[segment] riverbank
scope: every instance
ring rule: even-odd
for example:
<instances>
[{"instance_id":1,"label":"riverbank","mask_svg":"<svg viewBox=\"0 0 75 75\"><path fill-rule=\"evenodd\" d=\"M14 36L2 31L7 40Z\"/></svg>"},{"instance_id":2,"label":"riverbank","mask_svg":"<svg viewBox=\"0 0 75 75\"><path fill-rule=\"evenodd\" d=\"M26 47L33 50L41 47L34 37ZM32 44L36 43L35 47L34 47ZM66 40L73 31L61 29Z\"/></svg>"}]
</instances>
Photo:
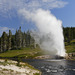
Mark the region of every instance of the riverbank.
<instances>
[{"instance_id":1,"label":"riverbank","mask_svg":"<svg viewBox=\"0 0 75 75\"><path fill-rule=\"evenodd\" d=\"M66 58L68 60L75 60L75 52L73 53L67 53Z\"/></svg>"},{"instance_id":2,"label":"riverbank","mask_svg":"<svg viewBox=\"0 0 75 75\"><path fill-rule=\"evenodd\" d=\"M3 58L20 58L31 59L37 57L35 56L39 56L43 54L43 51L39 48L32 48L34 49L30 48L23 48L19 50L13 50L7 51L3 53L0 53L0 57Z\"/></svg>"},{"instance_id":3,"label":"riverbank","mask_svg":"<svg viewBox=\"0 0 75 75\"><path fill-rule=\"evenodd\" d=\"M50 56L50 52L49 51L41 50L38 46L37 48L33 48L27 47L29 48L22 48L19 50L10 50L3 53L0 53L0 58L19 58L30 59L34 59L34 58L38 59L42 59L47 58L45 59L49 58L53 58L54 57ZM65 45L66 51L66 53L70 54L69 55L68 54L69 58L71 58L70 55L71 57L70 53L75 53L75 45L67 45L66 47Z\"/></svg>"},{"instance_id":4,"label":"riverbank","mask_svg":"<svg viewBox=\"0 0 75 75\"><path fill-rule=\"evenodd\" d=\"M20 62L20 63L16 61L9 60L5 59L0 59L0 75L41 75L41 72L30 65L26 63Z\"/></svg>"}]
</instances>

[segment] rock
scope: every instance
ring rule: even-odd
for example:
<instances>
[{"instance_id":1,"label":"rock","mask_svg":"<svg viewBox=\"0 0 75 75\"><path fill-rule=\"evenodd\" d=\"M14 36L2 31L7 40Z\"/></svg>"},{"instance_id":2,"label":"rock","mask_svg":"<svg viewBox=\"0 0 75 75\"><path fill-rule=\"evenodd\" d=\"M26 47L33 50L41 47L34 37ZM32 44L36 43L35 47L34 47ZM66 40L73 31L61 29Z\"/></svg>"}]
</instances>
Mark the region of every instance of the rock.
<instances>
[{"instance_id":1,"label":"rock","mask_svg":"<svg viewBox=\"0 0 75 75\"><path fill-rule=\"evenodd\" d=\"M34 58L36 59L48 59L52 57L49 55L41 55L43 56L38 56Z\"/></svg>"},{"instance_id":2,"label":"rock","mask_svg":"<svg viewBox=\"0 0 75 75\"><path fill-rule=\"evenodd\" d=\"M75 59L75 53L67 53L65 58L68 59L72 60Z\"/></svg>"}]
</instances>

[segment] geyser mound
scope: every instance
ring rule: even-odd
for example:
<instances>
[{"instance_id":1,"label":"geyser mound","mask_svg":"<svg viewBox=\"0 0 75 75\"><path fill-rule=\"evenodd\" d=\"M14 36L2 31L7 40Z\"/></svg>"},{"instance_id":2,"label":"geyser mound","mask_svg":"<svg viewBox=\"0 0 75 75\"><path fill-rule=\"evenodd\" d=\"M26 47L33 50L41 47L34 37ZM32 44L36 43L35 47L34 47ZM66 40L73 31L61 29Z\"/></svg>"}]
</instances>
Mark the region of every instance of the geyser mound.
<instances>
[{"instance_id":1,"label":"geyser mound","mask_svg":"<svg viewBox=\"0 0 75 75\"><path fill-rule=\"evenodd\" d=\"M63 56L55 55L54 58L57 59L65 59L65 56Z\"/></svg>"}]
</instances>

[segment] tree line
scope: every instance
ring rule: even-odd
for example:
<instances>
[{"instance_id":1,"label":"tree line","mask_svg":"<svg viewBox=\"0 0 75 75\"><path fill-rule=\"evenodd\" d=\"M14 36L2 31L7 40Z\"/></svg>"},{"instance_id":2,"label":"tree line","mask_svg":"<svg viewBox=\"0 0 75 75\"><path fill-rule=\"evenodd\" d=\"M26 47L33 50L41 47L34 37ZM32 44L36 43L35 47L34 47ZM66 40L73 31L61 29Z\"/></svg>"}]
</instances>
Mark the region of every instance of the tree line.
<instances>
[{"instance_id":1,"label":"tree line","mask_svg":"<svg viewBox=\"0 0 75 75\"><path fill-rule=\"evenodd\" d=\"M10 29L8 34L5 32L3 32L2 36L0 38L0 52L4 52L8 50L19 49L26 47L28 47L35 48L36 44L35 46L35 40L31 37L29 29L27 32L23 32L21 31L21 27L19 27L19 30L16 30L15 35L12 35L12 33ZM67 28L63 28L63 32L65 40L65 42L71 43L70 42L70 41L75 39L75 27L65 27Z\"/></svg>"},{"instance_id":2,"label":"tree line","mask_svg":"<svg viewBox=\"0 0 75 75\"><path fill-rule=\"evenodd\" d=\"M63 28L63 30L65 42L69 43L73 40L75 40L75 27L65 27L67 28Z\"/></svg>"},{"instance_id":3,"label":"tree line","mask_svg":"<svg viewBox=\"0 0 75 75\"><path fill-rule=\"evenodd\" d=\"M26 47L30 47L34 48L35 46L35 42L33 38L31 37L29 29L27 32L23 32L22 33L21 28L20 26L18 31L17 29L15 35L12 35L12 33L10 29L8 34L5 32L3 32L2 36L0 38L0 52L4 52L8 50L16 49L20 49Z\"/></svg>"}]
</instances>

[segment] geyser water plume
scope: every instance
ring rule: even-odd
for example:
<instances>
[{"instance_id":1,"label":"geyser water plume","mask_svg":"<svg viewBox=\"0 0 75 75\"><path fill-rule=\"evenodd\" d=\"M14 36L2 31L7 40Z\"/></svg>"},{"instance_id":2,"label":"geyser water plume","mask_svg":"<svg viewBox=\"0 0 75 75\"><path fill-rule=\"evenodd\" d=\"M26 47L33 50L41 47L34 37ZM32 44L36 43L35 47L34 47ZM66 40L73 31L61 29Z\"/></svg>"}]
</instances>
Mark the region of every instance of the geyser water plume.
<instances>
[{"instance_id":1,"label":"geyser water plume","mask_svg":"<svg viewBox=\"0 0 75 75\"><path fill-rule=\"evenodd\" d=\"M63 36L62 23L60 20L56 19L56 17L55 16L51 14L50 9L59 8L63 7L68 3L62 0L0 0L0 15L6 17L16 16L15 13L19 16L18 12L19 13L25 18L26 21L26 19L30 20L34 23L35 23L36 26L38 30L37 32L35 31L34 30L32 34L31 32L32 38L33 36L37 44L39 44L39 45L43 50L50 51L51 54L56 55L64 56L65 55L64 40Z\"/></svg>"},{"instance_id":2,"label":"geyser water plume","mask_svg":"<svg viewBox=\"0 0 75 75\"><path fill-rule=\"evenodd\" d=\"M62 21L58 20L52 13L51 15L51 12L47 10L48 11L41 9L39 9L35 11L31 12L24 9L20 9L22 10L19 10L19 13L23 15L25 18L26 19L30 20L35 23L36 26L38 30L37 32L35 31L34 30L32 34L31 32L32 37L34 37L36 43L39 44L40 48L44 49L42 50L50 51L50 53L54 55L65 56L64 40L63 33L62 25Z\"/></svg>"}]
</instances>

